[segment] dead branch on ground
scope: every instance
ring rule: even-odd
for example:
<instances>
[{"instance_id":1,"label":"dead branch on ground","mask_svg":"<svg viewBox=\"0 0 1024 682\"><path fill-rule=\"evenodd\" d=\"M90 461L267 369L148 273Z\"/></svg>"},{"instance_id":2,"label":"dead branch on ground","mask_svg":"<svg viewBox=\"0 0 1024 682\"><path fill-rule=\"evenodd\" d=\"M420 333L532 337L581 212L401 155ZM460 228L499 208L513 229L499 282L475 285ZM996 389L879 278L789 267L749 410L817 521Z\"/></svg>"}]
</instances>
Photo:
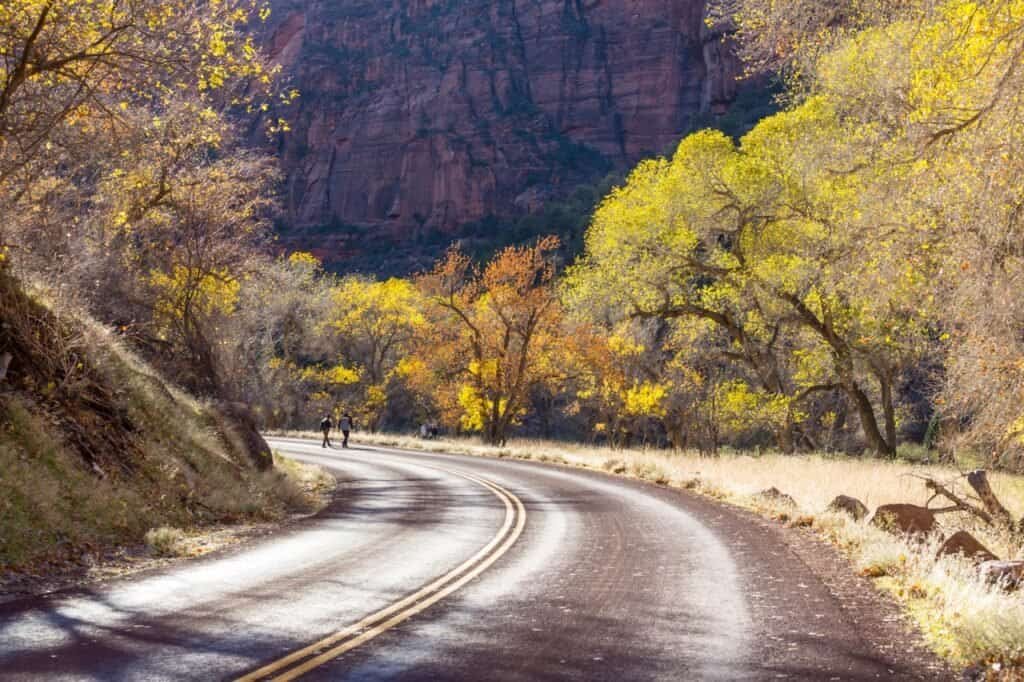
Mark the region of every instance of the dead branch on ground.
<instances>
[{"instance_id":1,"label":"dead branch on ground","mask_svg":"<svg viewBox=\"0 0 1024 682\"><path fill-rule=\"evenodd\" d=\"M1024 518L1020 524L1015 524L1011 514L1000 502L989 484L986 470L975 470L962 475L977 495L977 499L970 499L959 495L948 485L940 482L929 476L912 475L916 478L923 480L926 488L932 493L925 505L927 508L937 498L942 498L949 502L949 506L931 509L935 514L960 511L970 514L990 526L1003 526L1015 533L1024 532Z\"/></svg>"}]
</instances>

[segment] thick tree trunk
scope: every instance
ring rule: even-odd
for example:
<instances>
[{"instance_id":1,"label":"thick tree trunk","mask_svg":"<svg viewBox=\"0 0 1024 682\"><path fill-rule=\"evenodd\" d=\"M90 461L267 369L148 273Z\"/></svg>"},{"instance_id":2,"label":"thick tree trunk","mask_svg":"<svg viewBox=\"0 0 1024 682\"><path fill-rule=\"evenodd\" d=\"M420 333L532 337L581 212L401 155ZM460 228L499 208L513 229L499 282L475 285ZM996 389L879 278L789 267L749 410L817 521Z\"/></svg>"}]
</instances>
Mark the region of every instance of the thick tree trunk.
<instances>
[{"instance_id":1,"label":"thick tree trunk","mask_svg":"<svg viewBox=\"0 0 1024 682\"><path fill-rule=\"evenodd\" d=\"M786 454L791 454L795 451L794 438L794 426L791 420L787 417L786 423L780 429L777 435L777 443L780 450Z\"/></svg>"},{"instance_id":2,"label":"thick tree trunk","mask_svg":"<svg viewBox=\"0 0 1024 682\"><path fill-rule=\"evenodd\" d=\"M1013 519L1010 513L998 499L992 490L987 478L987 473L984 469L968 472L967 477L968 484L974 489L986 510L997 523L1003 524L1016 530Z\"/></svg>"},{"instance_id":3,"label":"thick tree trunk","mask_svg":"<svg viewBox=\"0 0 1024 682\"><path fill-rule=\"evenodd\" d=\"M870 400L860 387L855 384L848 384L844 388L855 404L861 424L870 448L880 455L891 457L895 456L895 447L884 438L879 428L873 405Z\"/></svg>"}]
</instances>

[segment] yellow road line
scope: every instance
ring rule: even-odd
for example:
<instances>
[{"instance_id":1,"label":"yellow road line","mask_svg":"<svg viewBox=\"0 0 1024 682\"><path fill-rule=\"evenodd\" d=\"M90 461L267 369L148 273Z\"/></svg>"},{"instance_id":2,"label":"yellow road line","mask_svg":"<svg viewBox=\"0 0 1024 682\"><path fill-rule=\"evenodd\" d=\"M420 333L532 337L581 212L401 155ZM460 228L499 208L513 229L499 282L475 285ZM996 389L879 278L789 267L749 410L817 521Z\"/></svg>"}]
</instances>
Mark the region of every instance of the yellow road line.
<instances>
[{"instance_id":1,"label":"yellow road line","mask_svg":"<svg viewBox=\"0 0 1024 682\"><path fill-rule=\"evenodd\" d=\"M526 518L525 508L519 498L502 487L478 477L437 467L429 467L468 479L485 487L504 503L506 512L503 524L498 533L483 548L457 567L419 590L340 631L292 653L240 678L236 682L252 682L263 679L301 661L305 662L273 678L277 682L292 680L359 646L417 614L451 594L482 573L510 549L522 533Z\"/></svg>"}]
</instances>

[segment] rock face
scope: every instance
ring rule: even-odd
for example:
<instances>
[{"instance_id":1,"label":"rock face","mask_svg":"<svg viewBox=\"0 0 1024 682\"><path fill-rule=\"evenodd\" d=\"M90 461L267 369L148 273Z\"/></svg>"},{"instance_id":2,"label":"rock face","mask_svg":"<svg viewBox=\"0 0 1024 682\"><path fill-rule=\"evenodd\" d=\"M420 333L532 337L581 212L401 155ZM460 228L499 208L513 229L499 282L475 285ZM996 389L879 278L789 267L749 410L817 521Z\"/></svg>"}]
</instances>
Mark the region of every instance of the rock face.
<instances>
[{"instance_id":1,"label":"rock face","mask_svg":"<svg viewBox=\"0 0 1024 682\"><path fill-rule=\"evenodd\" d=\"M287 178L286 207L289 227L335 234L365 230L411 238L435 231L447 232L487 216L513 215L650 154L666 152L703 114L724 112L736 94L739 65L725 36L704 26L705 0L274 0L265 43L302 95L290 113L293 131L279 143Z\"/></svg>"}]
</instances>

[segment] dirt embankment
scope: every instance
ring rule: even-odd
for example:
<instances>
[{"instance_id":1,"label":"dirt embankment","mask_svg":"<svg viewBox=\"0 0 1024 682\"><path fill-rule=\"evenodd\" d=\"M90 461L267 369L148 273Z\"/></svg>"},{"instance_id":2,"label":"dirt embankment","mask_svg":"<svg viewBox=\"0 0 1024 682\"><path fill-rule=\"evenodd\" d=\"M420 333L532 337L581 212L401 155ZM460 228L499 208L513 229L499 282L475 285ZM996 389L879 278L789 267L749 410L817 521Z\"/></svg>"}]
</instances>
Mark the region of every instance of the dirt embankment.
<instances>
[{"instance_id":1,"label":"dirt embankment","mask_svg":"<svg viewBox=\"0 0 1024 682\"><path fill-rule=\"evenodd\" d=\"M167 526L192 531L204 527L275 520L310 508L316 503L297 479L274 467L270 453L252 426L239 417L239 407L203 403L164 382L158 373L125 348L111 331L65 306L26 293L20 283L0 271L0 357L7 356L0 389L0 574L48 574L99 561L115 548L141 544L150 529Z\"/></svg>"}]
</instances>

